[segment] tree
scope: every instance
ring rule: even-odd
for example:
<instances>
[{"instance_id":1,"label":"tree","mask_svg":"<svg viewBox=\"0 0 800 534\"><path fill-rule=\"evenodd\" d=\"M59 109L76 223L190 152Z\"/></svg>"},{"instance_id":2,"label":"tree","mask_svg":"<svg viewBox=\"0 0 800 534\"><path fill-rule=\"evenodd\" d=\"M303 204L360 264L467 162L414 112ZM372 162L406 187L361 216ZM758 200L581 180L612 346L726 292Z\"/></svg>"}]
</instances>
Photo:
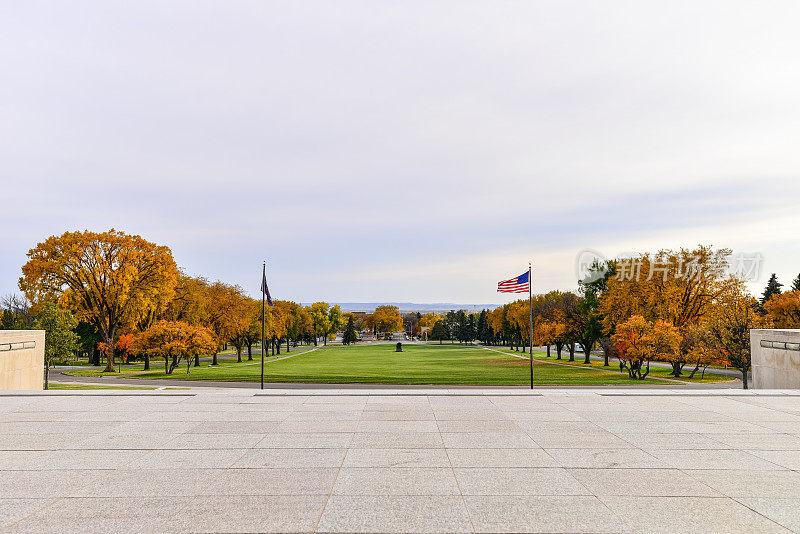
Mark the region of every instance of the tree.
<instances>
[{"instance_id":1,"label":"tree","mask_svg":"<svg viewBox=\"0 0 800 534\"><path fill-rule=\"evenodd\" d=\"M315 330L317 336L323 336L325 346L327 343L327 334L331 327L330 322L329 313L330 307L328 303L324 302L317 302L312 304L310 310Z\"/></svg>"},{"instance_id":2,"label":"tree","mask_svg":"<svg viewBox=\"0 0 800 534\"><path fill-rule=\"evenodd\" d=\"M115 344L115 347L120 355L121 361L123 363L128 363L130 356L133 352L133 346L134 334L129 333L127 334L120 335L118 339Z\"/></svg>"},{"instance_id":3,"label":"tree","mask_svg":"<svg viewBox=\"0 0 800 534\"><path fill-rule=\"evenodd\" d=\"M345 346L356 342L358 338L355 330L354 321L351 314L348 318L347 323L343 335L342 342Z\"/></svg>"},{"instance_id":4,"label":"tree","mask_svg":"<svg viewBox=\"0 0 800 534\"><path fill-rule=\"evenodd\" d=\"M397 307L385 305L383 306L378 306L372 314L367 317L366 323L368 327L373 328L378 332L386 334L396 332L402 330L403 326L402 317Z\"/></svg>"},{"instance_id":5,"label":"tree","mask_svg":"<svg viewBox=\"0 0 800 534\"><path fill-rule=\"evenodd\" d=\"M23 266L19 286L31 302L59 301L63 308L74 310L78 319L93 323L97 328L104 343L109 347L113 346L118 329L135 310L156 307L172 298L178 272L169 248L151 243L136 235L129 235L112 229L107 232L67 232L60 236L52 236L28 252L28 262ZM109 353L105 372L114 372L113 350Z\"/></svg>"},{"instance_id":6,"label":"tree","mask_svg":"<svg viewBox=\"0 0 800 534\"><path fill-rule=\"evenodd\" d=\"M571 319L576 325L577 338L584 350L585 364L590 364L590 354L593 347L604 335L606 331L602 323L603 316L600 310L600 300L607 289L609 278L615 274L615 268L612 262L602 263L596 261L589 269L589 274L586 279L579 281L580 296L574 308L574 315ZM608 354L604 348L605 360L605 365L608 365Z\"/></svg>"},{"instance_id":7,"label":"tree","mask_svg":"<svg viewBox=\"0 0 800 534\"><path fill-rule=\"evenodd\" d=\"M248 300L241 287L227 284L218 281L212 284L207 285L201 295L203 310L201 324L213 331L216 341L216 347L212 352L212 365L218 365L217 355L223 344L247 329L250 325L250 319L247 308Z\"/></svg>"},{"instance_id":8,"label":"tree","mask_svg":"<svg viewBox=\"0 0 800 534\"><path fill-rule=\"evenodd\" d=\"M726 249L714 250L710 247L701 246L693 250L683 249L677 251L663 250L653 255L644 253L638 257L621 259L616 262L615 275L607 280L607 288L600 297L599 311L603 316L603 322L606 332L612 332L615 326L635 315L640 315L651 323L660 320L671 324L680 329L702 319L713 307L716 299L732 286L734 282L726 273L730 251Z\"/></svg>"},{"instance_id":9,"label":"tree","mask_svg":"<svg viewBox=\"0 0 800 534\"><path fill-rule=\"evenodd\" d=\"M781 294L781 287L784 285L777 281L776 273L772 273L770 277L760 300L761 305L763 306L775 295Z\"/></svg>"},{"instance_id":10,"label":"tree","mask_svg":"<svg viewBox=\"0 0 800 534\"><path fill-rule=\"evenodd\" d=\"M798 275L793 281L791 287L791 291L800 291L800 274L798 274Z\"/></svg>"},{"instance_id":11,"label":"tree","mask_svg":"<svg viewBox=\"0 0 800 534\"><path fill-rule=\"evenodd\" d=\"M751 365L750 330L769 326L769 320L758 313L758 302L752 297L746 294L740 286L728 292L720 298L719 305L709 317L706 324L707 332L702 341L705 345L705 349L710 351L718 360L726 360L733 367L742 373L743 388L748 389L747 373Z\"/></svg>"},{"instance_id":12,"label":"tree","mask_svg":"<svg viewBox=\"0 0 800 534\"><path fill-rule=\"evenodd\" d=\"M450 333L445 322L446 321L438 321L434 323L434 324L429 337L433 340L438 340L441 345L443 340L450 340Z\"/></svg>"},{"instance_id":13,"label":"tree","mask_svg":"<svg viewBox=\"0 0 800 534\"><path fill-rule=\"evenodd\" d=\"M419 319L418 324L420 335L424 329L426 334L431 331L436 323L442 320L442 318L440 315L433 313L429 313L424 315Z\"/></svg>"},{"instance_id":14,"label":"tree","mask_svg":"<svg viewBox=\"0 0 800 534\"><path fill-rule=\"evenodd\" d=\"M35 318L26 299L17 295L11 294L5 296L0 303L0 309L2 309L2 318L0 324L0 329L9 330L21 330L33 328Z\"/></svg>"},{"instance_id":15,"label":"tree","mask_svg":"<svg viewBox=\"0 0 800 534\"><path fill-rule=\"evenodd\" d=\"M45 331L45 348L44 352L45 368L45 389L49 389L49 367L53 358L61 357L69 354L78 349L78 335L73 331L77 326L77 322L70 311L61 309L58 305L52 302L46 302L39 307L35 314L35 327Z\"/></svg>"},{"instance_id":16,"label":"tree","mask_svg":"<svg viewBox=\"0 0 800 534\"><path fill-rule=\"evenodd\" d=\"M800 328L800 291L792 291L787 293L775 294L765 303L764 308L769 318L776 328L780 328L795 329Z\"/></svg>"},{"instance_id":17,"label":"tree","mask_svg":"<svg viewBox=\"0 0 800 534\"><path fill-rule=\"evenodd\" d=\"M183 321L166 321L162 320L134 337L134 347L138 352L164 358L165 362L165 374L171 374L183 358L187 360L187 374L189 373L190 363L193 358L217 349L218 343L213 332L209 329L201 326L193 326Z\"/></svg>"},{"instance_id":18,"label":"tree","mask_svg":"<svg viewBox=\"0 0 800 534\"><path fill-rule=\"evenodd\" d=\"M479 341L484 344L489 344L491 340L491 331L488 324L487 317L487 310L483 309L478 317L476 328L476 336Z\"/></svg>"},{"instance_id":19,"label":"tree","mask_svg":"<svg viewBox=\"0 0 800 534\"><path fill-rule=\"evenodd\" d=\"M663 358L677 351L680 341L680 335L677 328L670 324L663 321L657 321L651 324L641 316L635 315L618 325L614 337L622 369L627 369L630 378L642 380L649 374L651 360Z\"/></svg>"}]
</instances>

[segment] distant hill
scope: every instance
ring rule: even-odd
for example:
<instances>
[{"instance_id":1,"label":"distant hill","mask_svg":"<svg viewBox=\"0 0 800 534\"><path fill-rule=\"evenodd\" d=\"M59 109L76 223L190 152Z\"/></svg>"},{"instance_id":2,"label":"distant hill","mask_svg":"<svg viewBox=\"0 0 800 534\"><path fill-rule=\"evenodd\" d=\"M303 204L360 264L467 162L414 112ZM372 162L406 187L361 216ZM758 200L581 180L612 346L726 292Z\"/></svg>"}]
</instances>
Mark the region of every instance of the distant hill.
<instances>
[{"instance_id":1,"label":"distant hill","mask_svg":"<svg viewBox=\"0 0 800 534\"><path fill-rule=\"evenodd\" d=\"M427 304L404 302L332 302L331 304L339 305L343 311L359 311L370 312L374 311L376 307L384 305L389 305L398 307L401 313L412 312L420 312L424 313L437 312L446 312L452 310L463 310L467 312L479 312L484 309L491 310L499 306L498 304L467 304L445 303L433 303ZM310 303L302 303L307 306Z\"/></svg>"}]
</instances>

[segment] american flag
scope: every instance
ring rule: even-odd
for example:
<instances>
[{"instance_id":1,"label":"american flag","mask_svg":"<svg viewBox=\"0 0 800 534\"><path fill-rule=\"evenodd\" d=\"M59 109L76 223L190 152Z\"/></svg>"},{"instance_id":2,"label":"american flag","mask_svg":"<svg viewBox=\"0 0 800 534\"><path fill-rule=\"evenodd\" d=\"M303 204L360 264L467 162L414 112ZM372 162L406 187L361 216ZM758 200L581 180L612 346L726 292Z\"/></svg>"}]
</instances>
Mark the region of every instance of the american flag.
<instances>
[{"instance_id":1,"label":"american flag","mask_svg":"<svg viewBox=\"0 0 800 534\"><path fill-rule=\"evenodd\" d=\"M497 292L517 293L522 293L529 292L530 289L529 272L525 272L525 273L514 278L499 282Z\"/></svg>"}]
</instances>

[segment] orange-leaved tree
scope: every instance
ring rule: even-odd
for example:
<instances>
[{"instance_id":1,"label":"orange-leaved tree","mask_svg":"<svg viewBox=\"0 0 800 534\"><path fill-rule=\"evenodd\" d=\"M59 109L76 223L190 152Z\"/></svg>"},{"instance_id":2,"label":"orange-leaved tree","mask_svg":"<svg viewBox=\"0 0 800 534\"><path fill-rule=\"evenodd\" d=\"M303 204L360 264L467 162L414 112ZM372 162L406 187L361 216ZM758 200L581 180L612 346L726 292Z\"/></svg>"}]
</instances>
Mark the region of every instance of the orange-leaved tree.
<instances>
[{"instance_id":1,"label":"orange-leaved tree","mask_svg":"<svg viewBox=\"0 0 800 534\"><path fill-rule=\"evenodd\" d=\"M798 290L780 294L775 294L763 305L769 318L776 328L782 328L795 329L800 328L800 291Z\"/></svg>"},{"instance_id":2,"label":"orange-leaved tree","mask_svg":"<svg viewBox=\"0 0 800 534\"><path fill-rule=\"evenodd\" d=\"M106 347L113 347L118 329L130 317L139 315L136 311L160 306L171 300L178 272L170 248L149 242L137 235L129 235L112 229L106 232L67 232L59 236L52 236L29 251L27 263L23 266L19 286L30 301L37 302L58 299L63 307L74 310L78 319L95 325ZM114 372L114 352L109 350L105 372Z\"/></svg>"},{"instance_id":3,"label":"orange-leaved tree","mask_svg":"<svg viewBox=\"0 0 800 534\"><path fill-rule=\"evenodd\" d=\"M182 359L187 359L187 375L189 371L189 364L192 359L200 355L207 354L216 349L217 342L212 331L202 326L193 326L185 322L177 321L162 321L157 322L151 327L135 336L133 344L136 351L165 359L165 374L172 374L173 370L177 367Z\"/></svg>"},{"instance_id":4,"label":"orange-leaved tree","mask_svg":"<svg viewBox=\"0 0 800 534\"><path fill-rule=\"evenodd\" d=\"M635 315L618 325L613 338L616 346L621 368L626 369L631 379L644 379L649 373L651 360L668 358L670 354L678 351L681 337L677 328L665 321L648 322L643 316Z\"/></svg>"}]
</instances>

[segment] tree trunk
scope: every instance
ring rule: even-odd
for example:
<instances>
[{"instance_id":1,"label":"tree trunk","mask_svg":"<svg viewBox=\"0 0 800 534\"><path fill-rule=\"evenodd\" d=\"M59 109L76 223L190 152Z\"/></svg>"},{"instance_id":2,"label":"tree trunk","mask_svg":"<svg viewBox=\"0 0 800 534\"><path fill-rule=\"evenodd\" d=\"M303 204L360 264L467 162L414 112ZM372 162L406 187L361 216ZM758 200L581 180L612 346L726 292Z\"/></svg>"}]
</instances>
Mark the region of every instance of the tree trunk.
<instances>
[{"instance_id":1,"label":"tree trunk","mask_svg":"<svg viewBox=\"0 0 800 534\"><path fill-rule=\"evenodd\" d=\"M287 340L287 346L286 351L287 353L290 352L290 340L287 336L286 342Z\"/></svg>"},{"instance_id":2,"label":"tree trunk","mask_svg":"<svg viewBox=\"0 0 800 534\"><path fill-rule=\"evenodd\" d=\"M237 363L241 363L242 361L242 351L240 347L237 347Z\"/></svg>"},{"instance_id":3,"label":"tree trunk","mask_svg":"<svg viewBox=\"0 0 800 534\"><path fill-rule=\"evenodd\" d=\"M549 343L547 346L547 357L549 358L551 355L551 347Z\"/></svg>"},{"instance_id":4,"label":"tree trunk","mask_svg":"<svg viewBox=\"0 0 800 534\"><path fill-rule=\"evenodd\" d=\"M194 365L195 367L199 367L200 364L199 355L195 355L194 360Z\"/></svg>"},{"instance_id":5,"label":"tree trunk","mask_svg":"<svg viewBox=\"0 0 800 534\"><path fill-rule=\"evenodd\" d=\"M590 365L588 364L592 363L590 361L590 356L592 345L591 343L585 342L587 343L583 344L585 356L584 364Z\"/></svg>"},{"instance_id":6,"label":"tree trunk","mask_svg":"<svg viewBox=\"0 0 800 534\"><path fill-rule=\"evenodd\" d=\"M167 357L165 357L165 374L170 374L169 369L169 364L168 366L169 361Z\"/></svg>"},{"instance_id":7,"label":"tree trunk","mask_svg":"<svg viewBox=\"0 0 800 534\"><path fill-rule=\"evenodd\" d=\"M569 355L569 362L574 362L575 360L574 356L575 350L575 343L571 341L568 345Z\"/></svg>"},{"instance_id":8,"label":"tree trunk","mask_svg":"<svg viewBox=\"0 0 800 534\"><path fill-rule=\"evenodd\" d=\"M216 366L218 365L217 358L217 354L216 350L213 354L212 359L212 366Z\"/></svg>"},{"instance_id":9,"label":"tree trunk","mask_svg":"<svg viewBox=\"0 0 800 534\"><path fill-rule=\"evenodd\" d=\"M748 385L747 370L742 370L742 375L743 389L748 389Z\"/></svg>"},{"instance_id":10,"label":"tree trunk","mask_svg":"<svg viewBox=\"0 0 800 534\"><path fill-rule=\"evenodd\" d=\"M280 339L276 339L276 343L275 343L277 351L276 353L279 357L280 356L281 346L281 341Z\"/></svg>"},{"instance_id":11,"label":"tree trunk","mask_svg":"<svg viewBox=\"0 0 800 534\"><path fill-rule=\"evenodd\" d=\"M563 342L561 342L557 341L555 344L556 348L557 357L556 359L561 361L562 357Z\"/></svg>"},{"instance_id":12,"label":"tree trunk","mask_svg":"<svg viewBox=\"0 0 800 534\"><path fill-rule=\"evenodd\" d=\"M145 353L144 356L144 366L143 370L150 370L150 357L148 353Z\"/></svg>"},{"instance_id":13,"label":"tree trunk","mask_svg":"<svg viewBox=\"0 0 800 534\"><path fill-rule=\"evenodd\" d=\"M682 376L682 372L681 372L684 365L684 363L682 362L671 362L672 370L673 371L669 374L672 376L677 377L675 378Z\"/></svg>"},{"instance_id":14,"label":"tree trunk","mask_svg":"<svg viewBox=\"0 0 800 534\"><path fill-rule=\"evenodd\" d=\"M45 364L44 385L44 389L47 390L49 389L49 364L50 362L48 358L46 361L45 359Z\"/></svg>"},{"instance_id":15,"label":"tree trunk","mask_svg":"<svg viewBox=\"0 0 800 534\"><path fill-rule=\"evenodd\" d=\"M113 335L104 338L104 342L107 348L106 355L107 364L103 372L115 372L114 363Z\"/></svg>"},{"instance_id":16,"label":"tree trunk","mask_svg":"<svg viewBox=\"0 0 800 534\"><path fill-rule=\"evenodd\" d=\"M252 361L253 360L252 355L252 342L249 342L247 346L248 357L248 361Z\"/></svg>"}]
</instances>

